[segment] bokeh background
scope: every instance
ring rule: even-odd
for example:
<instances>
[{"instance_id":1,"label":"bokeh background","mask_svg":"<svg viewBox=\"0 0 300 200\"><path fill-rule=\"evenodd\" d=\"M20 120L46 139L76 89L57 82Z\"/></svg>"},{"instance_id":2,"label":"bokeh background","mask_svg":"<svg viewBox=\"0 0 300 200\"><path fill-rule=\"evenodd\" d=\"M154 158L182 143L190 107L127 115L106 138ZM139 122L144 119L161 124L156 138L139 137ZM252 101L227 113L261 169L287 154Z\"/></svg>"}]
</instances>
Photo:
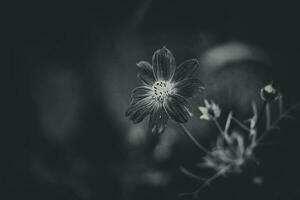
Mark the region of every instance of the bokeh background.
<instances>
[{"instance_id":1,"label":"bokeh background","mask_svg":"<svg viewBox=\"0 0 300 200\"><path fill-rule=\"evenodd\" d=\"M178 64L189 58L198 58L201 64L198 76L202 79L207 89L205 93L198 95L190 100L195 116L187 125L200 142L208 147L217 134L212 124L200 121L197 106L203 105L203 98L213 99L223 107L224 111L233 110L237 117L244 119L251 117L250 101L255 100L259 103L259 88L271 80L275 80L284 95L286 107L299 100L299 55L300 51L299 6L286 1L282 2L254 0L219 1L215 0L146 0L142 1L100 0L92 4L87 2L39 1L23 1L7 4L3 7L6 11L5 24L9 33L6 39L13 50L9 56L11 77L7 85L10 92L10 99L7 107L12 118L8 123L9 131L3 131L2 138L5 156L3 161L1 199L89 200L192 199L192 197L177 197L178 193L192 191L200 184L182 174L179 170L179 166L190 168L204 156L180 132L176 124L171 122L166 132L160 136L153 136L147 132L147 120L135 126L126 118L124 114L130 100L130 91L139 84L136 75L136 63L141 60L151 61L152 53L164 45L172 51ZM271 135L266 142L271 144L256 152L261 159L260 164L241 174L216 180L211 187L200 193L203 199L300 199L299 116L295 112L296 120L283 123L281 132ZM201 176L208 177L212 173L204 171L197 171Z\"/></svg>"}]
</instances>

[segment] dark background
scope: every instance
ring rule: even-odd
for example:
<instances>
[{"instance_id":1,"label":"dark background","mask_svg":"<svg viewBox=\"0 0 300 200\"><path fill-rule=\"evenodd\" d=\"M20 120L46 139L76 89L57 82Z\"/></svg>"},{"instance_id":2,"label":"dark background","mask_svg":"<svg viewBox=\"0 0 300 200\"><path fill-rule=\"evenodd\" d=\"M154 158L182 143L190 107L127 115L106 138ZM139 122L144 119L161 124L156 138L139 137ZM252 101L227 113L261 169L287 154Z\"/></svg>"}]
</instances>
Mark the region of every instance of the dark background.
<instances>
[{"instance_id":1,"label":"dark background","mask_svg":"<svg viewBox=\"0 0 300 200\"><path fill-rule=\"evenodd\" d=\"M179 165L188 165L201 159L201 155L180 138L164 136L163 141L175 140L178 145L170 151L167 142L162 144L156 156L153 150L160 139L144 133L145 125L132 127L131 123L123 116L129 101L130 90L137 85L135 63L141 60L150 60L154 51L165 45L173 52L178 63L189 58L203 58L213 48L224 47L223 51L246 49L250 52L238 59L233 55L229 62L220 63L220 67L224 72L207 81L215 81L210 94L229 108L236 109L242 118L249 112L245 101L238 102L244 96L251 96L249 88L258 88L271 79L276 80L285 96L287 106L296 102L299 98L299 56L300 50L299 5L286 2L244 0L238 1L195 0L189 1L172 0L132 1L100 0L96 3L90 4L86 2L25 1L6 4L3 8L5 12L4 25L9 47L9 64L12 74L8 84L3 86L9 88L11 98L8 103L9 116L8 131L3 131L4 151L3 171L1 199L122 199L176 199L178 193L196 189L197 183L182 175L178 170ZM263 177L263 184L255 185L249 180L253 172L234 177L217 180L214 187L203 191L201 199L300 199L299 130L296 123L288 122L283 125L281 133L273 137L275 145L263 150L261 154L264 161L256 173ZM213 93L231 87L232 94L225 94L226 98ZM210 70L203 61L202 71L204 75ZM201 136L206 144L209 137ZM191 124L192 129L197 130L197 125Z\"/></svg>"}]
</instances>

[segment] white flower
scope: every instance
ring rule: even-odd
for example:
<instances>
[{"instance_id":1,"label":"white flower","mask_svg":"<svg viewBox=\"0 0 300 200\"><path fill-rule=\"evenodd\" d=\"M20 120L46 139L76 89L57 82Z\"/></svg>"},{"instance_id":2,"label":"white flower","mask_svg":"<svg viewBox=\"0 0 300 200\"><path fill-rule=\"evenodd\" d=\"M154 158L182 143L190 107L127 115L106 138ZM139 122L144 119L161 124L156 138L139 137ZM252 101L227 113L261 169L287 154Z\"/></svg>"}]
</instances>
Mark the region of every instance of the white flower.
<instances>
[{"instance_id":1,"label":"white flower","mask_svg":"<svg viewBox=\"0 0 300 200\"><path fill-rule=\"evenodd\" d=\"M221 110L217 104L216 104L212 99L210 104L206 99L204 100L205 106L203 107L199 106L198 108L202 114L200 117L200 119L208 120L217 119L221 114Z\"/></svg>"},{"instance_id":2,"label":"white flower","mask_svg":"<svg viewBox=\"0 0 300 200\"><path fill-rule=\"evenodd\" d=\"M191 113L189 110L189 104L187 99L204 90L203 84L199 79L195 77L195 73L199 66L198 60L194 59L188 60L177 66L172 52L165 47L155 51L152 57L152 64L145 61L137 62L138 70L138 77L141 81L142 85L132 90L131 97L131 103L125 114L134 123L139 123L145 119L149 114L149 128L153 134L160 134L165 131L169 118L178 123L185 123L191 118Z\"/></svg>"}]
</instances>

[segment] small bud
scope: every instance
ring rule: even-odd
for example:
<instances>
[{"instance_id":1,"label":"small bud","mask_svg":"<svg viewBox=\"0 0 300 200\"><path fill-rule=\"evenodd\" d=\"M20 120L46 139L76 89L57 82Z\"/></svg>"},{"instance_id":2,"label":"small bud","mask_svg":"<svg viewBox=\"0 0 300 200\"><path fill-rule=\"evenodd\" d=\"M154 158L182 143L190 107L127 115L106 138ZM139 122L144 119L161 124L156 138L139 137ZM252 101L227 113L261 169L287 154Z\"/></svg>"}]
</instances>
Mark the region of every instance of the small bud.
<instances>
[{"instance_id":1,"label":"small bud","mask_svg":"<svg viewBox=\"0 0 300 200\"><path fill-rule=\"evenodd\" d=\"M263 100L269 102L273 101L274 100L278 99L279 95L279 91L278 89L274 87L273 83L271 83L263 87L260 91L260 95L262 99Z\"/></svg>"}]
</instances>

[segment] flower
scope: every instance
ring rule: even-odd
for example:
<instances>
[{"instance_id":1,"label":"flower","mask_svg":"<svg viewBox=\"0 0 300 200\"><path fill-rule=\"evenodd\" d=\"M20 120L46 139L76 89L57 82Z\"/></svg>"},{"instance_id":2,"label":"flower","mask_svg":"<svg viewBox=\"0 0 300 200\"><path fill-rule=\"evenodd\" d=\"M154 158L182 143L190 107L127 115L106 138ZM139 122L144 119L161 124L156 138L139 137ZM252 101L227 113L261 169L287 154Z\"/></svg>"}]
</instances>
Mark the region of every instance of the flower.
<instances>
[{"instance_id":1,"label":"flower","mask_svg":"<svg viewBox=\"0 0 300 200\"><path fill-rule=\"evenodd\" d=\"M134 89L131 96L131 102L126 114L134 123L140 123L146 116L150 115L149 122L149 127L152 133L157 134L164 132L169 117L173 120L179 123L186 123L191 116L191 113L188 108L188 101L185 99L191 97L197 92L201 92L204 88L202 82L198 79L194 77L195 72L198 68L199 62L195 59L188 60L176 67L175 59L171 51L164 47L155 52L152 58L152 65L145 61L137 62L138 70L138 77L142 83L142 85Z\"/></svg>"},{"instance_id":2,"label":"flower","mask_svg":"<svg viewBox=\"0 0 300 200\"><path fill-rule=\"evenodd\" d=\"M210 104L206 99L204 100L205 106L203 107L199 106L198 108L202 114L200 117L200 119L210 120L215 119L217 119L221 114L221 110L217 104L216 105L212 99Z\"/></svg>"},{"instance_id":3,"label":"flower","mask_svg":"<svg viewBox=\"0 0 300 200\"><path fill-rule=\"evenodd\" d=\"M244 166L248 163L252 161L256 161L254 150L257 146L256 139L256 131L253 136L249 138L245 135L235 130L233 130L230 135L227 133L232 120L238 125L248 131L250 136L252 127L255 127L256 119L256 107L254 103L252 104L253 108L254 116L250 120L249 128L244 125L237 119L232 116L232 112L229 113L225 127L224 132L220 126L221 135L218 136L211 151L206 154L203 159L203 162L197 164L198 167L205 168L213 169L216 173L208 179L205 179L205 183L196 190L195 195L197 196L200 191L214 180L220 176L224 176L228 174L236 173L241 173Z\"/></svg>"},{"instance_id":4,"label":"flower","mask_svg":"<svg viewBox=\"0 0 300 200\"><path fill-rule=\"evenodd\" d=\"M208 178L203 178L196 175L191 172L187 171L189 175L199 180L204 182L197 190L191 193L185 193L188 194L192 194L196 197L198 197L199 193L203 188L207 186L213 181L219 177L234 173L238 174L242 172L244 166L248 163L252 161L256 161L254 155L254 148L257 146L249 145L246 137L243 137L243 135L233 130L232 134L229 135L230 139L226 140L222 135L218 136L214 147L211 152L208 152L204 157L202 162L197 164L198 167L203 168L208 168L214 170L215 174Z\"/></svg>"},{"instance_id":5,"label":"flower","mask_svg":"<svg viewBox=\"0 0 300 200\"><path fill-rule=\"evenodd\" d=\"M262 88L261 87L260 93L260 97L261 95L262 100L269 102L275 100L279 97L279 91L278 89L274 87L273 83L271 83L267 85Z\"/></svg>"},{"instance_id":6,"label":"flower","mask_svg":"<svg viewBox=\"0 0 300 200\"><path fill-rule=\"evenodd\" d=\"M218 137L216 142L215 147L211 152L204 157L204 162L197 165L201 167L211 168L218 172L222 172L221 176L227 173L240 173L242 170L242 168L247 161L253 160L254 157L253 150L256 147L251 145L246 145L247 143L246 139L242 135L237 132L233 132L230 136L230 144L221 136Z\"/></svg>"}]
</instances>

